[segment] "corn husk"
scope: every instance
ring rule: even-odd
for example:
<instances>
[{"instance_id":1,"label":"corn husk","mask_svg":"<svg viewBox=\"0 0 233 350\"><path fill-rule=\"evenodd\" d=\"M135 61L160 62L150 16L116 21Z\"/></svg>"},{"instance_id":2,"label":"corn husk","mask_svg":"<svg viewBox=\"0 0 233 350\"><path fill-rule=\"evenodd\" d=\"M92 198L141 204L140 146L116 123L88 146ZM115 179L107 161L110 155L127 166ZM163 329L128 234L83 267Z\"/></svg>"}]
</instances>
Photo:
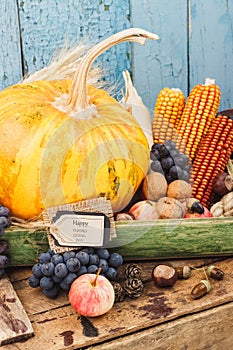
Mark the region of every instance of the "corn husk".
<instances>
[{"instance_id":1,"label":"corn husk","mask_svg":"<svg viewBox=\"0 0 233 350\"><path fill-rule=\"evenodd\" d=\"M133 85L129 72L127 70L122 72L125 83L125 95L122 99L121 104L135 117L142 129L147 138L149 146L150 147L152 146L153 142L152 126L151 117L150 113L148 109L144 104L141 97L138 95L137 91Z\"/></svg>"},{"instance_id":2,"label":"corn husk","mask_svg":"<svg viewBox=\"0 0 233 350\"><path fill-rule=\"evenodd\" d=\"M231 179L233 179L233 160L230 159L227 164L227 169L229 176L230 174Z\"/></svg>"}]
</instances>

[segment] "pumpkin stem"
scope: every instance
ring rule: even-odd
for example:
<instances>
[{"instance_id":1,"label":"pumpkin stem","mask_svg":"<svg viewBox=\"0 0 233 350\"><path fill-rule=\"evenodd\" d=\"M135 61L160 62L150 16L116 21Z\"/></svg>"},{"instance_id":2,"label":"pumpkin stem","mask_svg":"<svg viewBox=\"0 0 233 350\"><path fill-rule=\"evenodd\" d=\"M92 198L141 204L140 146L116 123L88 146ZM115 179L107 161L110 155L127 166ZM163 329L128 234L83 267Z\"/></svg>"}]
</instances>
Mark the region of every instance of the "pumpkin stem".
<instances>
[{"instance_id":1,"label":"pumpkin stem","mask_svg":"<svg viewBox=\"0 0 233 350\"><path fill-rule=\"evenodd\" d=\"M102 41L90 49L81 61L77 71L74 75L68 97L68 105L69 109L73 110L79 113L88 109L91 107L88 102L87 83L87 79L88 73L91 67L94 60L101 54L106 50L119 43L124 42L136 42L144 46L146 39L150 39L155 40L159 39L158 35L149 32L142 29L134 28L130 28L117 33ZM91 113L94 113L92 108Z\"/></svg>"}]
</instances>

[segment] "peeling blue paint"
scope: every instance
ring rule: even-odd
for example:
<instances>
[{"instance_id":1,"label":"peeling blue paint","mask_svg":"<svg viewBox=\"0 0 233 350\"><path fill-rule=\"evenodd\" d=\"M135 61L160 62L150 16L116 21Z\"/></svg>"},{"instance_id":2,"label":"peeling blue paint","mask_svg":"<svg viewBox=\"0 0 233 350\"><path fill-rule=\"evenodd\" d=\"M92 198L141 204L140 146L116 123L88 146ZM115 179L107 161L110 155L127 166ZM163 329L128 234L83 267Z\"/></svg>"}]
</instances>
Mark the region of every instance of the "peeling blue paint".
<instances>
[{"instance_id":1,"label":"peeling blue paint","mask_svg":"<svg viewBox=\"0 0 233 350\"><path fill-rule=\"evenodd\" d=\"M4 15L0 17L1 46L0 55L0 89L19 81L24 73L28 71L32 73L48 64L53 54L67 42L71 45L78 43L80 39L86 38L93 43L97 42L116 32L133 26L147 29L160 35L161 39L157 42L147 42L144 48L136 44L122 44L108 50L98 59L98 63L105 71L104 80L122 85L122 71L126 69L131 70L136 87L144 102L152 112L157 93L165 86L180 88L187 96L190 90L195 84L203 82L207 76L215 78L222 91L221 110L233 107L233 87L232 83L233 61L233 0L172 0L117 0L84 0L80 1L74 0L61 1L57 0L32 0L28 1L18 0L2 0L1 5Z\"/></svg>"}]
</instances>

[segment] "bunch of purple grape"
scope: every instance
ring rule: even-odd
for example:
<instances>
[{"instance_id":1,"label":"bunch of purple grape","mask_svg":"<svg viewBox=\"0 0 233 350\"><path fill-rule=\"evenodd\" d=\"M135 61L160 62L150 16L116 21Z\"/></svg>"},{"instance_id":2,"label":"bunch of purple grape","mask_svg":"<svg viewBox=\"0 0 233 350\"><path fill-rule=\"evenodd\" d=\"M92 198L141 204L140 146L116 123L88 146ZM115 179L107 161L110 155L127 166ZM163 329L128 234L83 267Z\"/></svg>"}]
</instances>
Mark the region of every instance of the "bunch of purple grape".
<instances>
[{"instance_id":1,"label":"bunch of purple grape","mask_svg":"<svg viewBox=\"0 0 233 350\"><path fill-rule=\"evenodd\" d=\"M38 257L38 261L32 268L32 274L29 278L29 285L34 288L40 287L45 295L50 298L54 298L58 296L60 290L64 290L68 292L74 280L81 275L88 273L96 274L101 267L100 275L104 276L111 281L116 280L119 268L123 263L123 259L121 255L117 253L110 253L108 249L104 248L96 248L88 247L80 250L74 250L61 253L55 253L49 249L47 252L40 253Z\"/></svg>"},{"instance_id":2,"label":"bunch of purple grape","mask_svg":"<svg viewBox=\"0 0 233 350\"><path fill-rule=\"evenodd\" d=\"M1 279L4 274L5 268L9 265L10 261L9 256L9 245L6 241L2 240L0 240L0 277ZM0 205L0 236L1 238L4 234L4 232L5 228L10 227L11 223L10 218L9 220L10 213L9 209L6 207L2 205Z\"/></svg>"},{"instance_id":3,"label":"bunch of purple grape","mask_svg":"<svg viewBox=\"0 0 233 350\"><path fill-rule=\"evenodd\" d=\"M177 149L174 141L169 140L162 144L158 143L154 143L151 148L150 154L151 164L151 171L162 173L165 177L168 184L176 180L183 180L187 182L190 182L191 163L187 155L181 152Z\"/></svg>"}]
</instances>

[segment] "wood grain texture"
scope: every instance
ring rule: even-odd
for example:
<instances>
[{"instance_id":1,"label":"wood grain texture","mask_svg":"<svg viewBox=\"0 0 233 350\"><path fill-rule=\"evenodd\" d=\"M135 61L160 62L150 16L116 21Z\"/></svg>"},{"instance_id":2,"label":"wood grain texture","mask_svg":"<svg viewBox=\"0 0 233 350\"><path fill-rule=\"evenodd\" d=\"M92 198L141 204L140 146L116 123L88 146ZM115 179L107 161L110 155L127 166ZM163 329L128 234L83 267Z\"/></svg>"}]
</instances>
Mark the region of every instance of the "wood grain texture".
<instances>
[{"instance_id":1,"label":"wood grain texture","mask_svg":"<svg viewBox=\"0 0 233 350\"><path fill-rule=\"evenodd\" d=\"M174 88L180 88L187 96L188 86L188 71L187 32L187 5L186 1L180 0L172 1L166 0L162 1L158 0L145 0L141 2L139 7L139 0L132 0L131 17L132 15L132 25L136 27L141 27L156 33L161 37L158 42L147 43L145 49L134 45L134 62L133 69L135 85L144 102L152 112L153 110L156 98L160 90L165 87Z\"/></svg>"},{"instance_id":2,"label":"wood grain texture","mask_svg":"<svg viewBox=\"0 0 233 350\"><path fill-rule=\"evenodd\" d=\"M18 19L17 6L16 1L10 0L4 0L1 3L0 30L1 39L0 40L0 90L7 86L19 81L22 75L21 49L20 44L20 35Z\"/></svg>"},{"instance_id":3,"label":"wood grain texture","mask_svg":"<svg viewBox=\"0 0 233 350\"><path fill-rule=\"evenodd\" d=\"M121 97L120 89L123 85L122 70L126 69L133 70L135 85L144 102L152 112L158 92L166 86L180 88L186 96L195 84L203 82L207 76L214 77L222 92L220 111L233 107L232 96L233 92L232 81L233 62L232 58L233 44L233 1L209 0L204 1L192 0L161 1L157 0L122 0L118 1L108 0L87 0L77 1L39 0L24 1L16 0L4 0L2 6L4 14L0 19L1 44L0 57L0 89L17 82L28 71L32 73L48 64L55 52L63 47L66 41L70 45L75 44L84 38L94 43L116 32L131 26L139 26L159 34L161 38L159 42L147 42L145 49L135 44L122 44L104 53L98 60L100 66L106 69L104 79L118 84L116 96ZM133 57L130 51L133 46Z\"/></svg>"},{"instance_id":4,"label":"wood grain texture","mask_svg":"<svg viewBox=\"0 0 233 350\"><path fill-rule=\"evenodd\" d=\"M135 26L140 26L157 33L161 38L160 42L156 43L152 49L151 44L146 50L146 56L143 56L142 49L135 46L134 51L134 70L135 84L145 103L152 111L157 94L164 86L180 88L184 93L186 97L195 84L203 83L206 77L214 77L222 92L220 110L232 108L233 104L232 97L233 60L231 59L233 47L233 6L232 1L210 0L202 2L197 0L177 1L166 1L144 0L140 6L138 0L133 0L131 13L132 17L132 24Z\"/></svg>"},{"instance_id":5,"label":"wood grain texture","mask_svg":"<svg viewBox=\"0 0 233 350\"><path fill-rule=\"evenodd\" d=\"M96 43L116 32L130 27L130 23L128 19L129 13L129 5L128 1L115 1L111 0L103 1L97 1L85 0L81 1L71 0L66 1L52 0L51 1L41 0L38 4L37 0L23 2L19 0L19 7L20 27L22 38L22 50L24 59L25 71L31 73L47 65L54 53L61 48L67 43L68 46L77 44L83 39L90 43ZM130 44L123 43L104 53L98 60L100 66L106 70L106 79L111 82L117 82L123 69L130 69Z\"/></svg>"},{"instance_id":6,"label":"wood grain texture","mask_svg":"<svg viewBox=\"0 0 233 350\"><path fill-rule=\"evenodd\" d=\"M233 61L232 57L233 49L233 1L211 0L202 1L196 0L190 0L189 47L190 89L197 83L204 83L204 79L207 77L214 78L222 93L220 110L228 109L233 107L233 92L232 88L233 70Z\"/></svg>"},{"instance_id":7,"label":"wood grain texture","mask_svg":"<svg viewBox=\"0 0 233 350\"><path fill-rule=\"evenodd\" d=\"M166 261L174 266L180 266L184 264L190 264L194 267L191 276L188 280L178 280L172 288L158 288L149 279L154 264L145 262L141 265L143 273L144 287L143 294L137 299L126 298L122 303L115 303L112 309L105 315L94 318L84 318L75 312L69 303L66 293L62 293L56 300L50 300L45 297L39 288L34 289L28 286L27 280L31 269L25 268L9 270L8 274L17 293L33 325L35 336L22 343L18 343L1 347L5 350L58 349L80 349L89 347L91 349L142 349L144 345L151 349L169 349L176 350L187 349L196 350L198 344L201 350L212 349L218 350L217 345L223 344L225 349L230 350L228 346L233 337L230 328L232 323L233 297L232 287L233 279L232 273L233 265L233 259L227 259L213 263L223 270L225 275L222 281L211 280L212 290L201 299L193 300L190 293L194 285L204 278L202 266L206 265L204 261Z\"/></svg>"},{"instance_id":8,"label":"wood grain texture","mask_svg":"<svg viewBox=\"0 0 233 350\"><path fill-rule=\"evenodd\" d=\"M86 350L140 350L144 349L157 350L198 350L208 350L206 349L217 350L222 349L231 350L233 342L232 324L233 320L233 304L231 303L216 307L210 310L192 315L187 316L183 318L141 331L125 337L121 337L118 339L100 345L88 347Z\"/></svg>"},{"instance_id":9,"label":"wood grain texture","mask_svg":"<svg viewBox=\"0 0 233 350\"><path fill-rule=\"evenodd\" d=\"M33 335L33 329L30 321L13 287L6 274L0 279L0 322L1 326L0 331L0 346L6 344L26 339Z\"/></svg>"}]
</instances>

